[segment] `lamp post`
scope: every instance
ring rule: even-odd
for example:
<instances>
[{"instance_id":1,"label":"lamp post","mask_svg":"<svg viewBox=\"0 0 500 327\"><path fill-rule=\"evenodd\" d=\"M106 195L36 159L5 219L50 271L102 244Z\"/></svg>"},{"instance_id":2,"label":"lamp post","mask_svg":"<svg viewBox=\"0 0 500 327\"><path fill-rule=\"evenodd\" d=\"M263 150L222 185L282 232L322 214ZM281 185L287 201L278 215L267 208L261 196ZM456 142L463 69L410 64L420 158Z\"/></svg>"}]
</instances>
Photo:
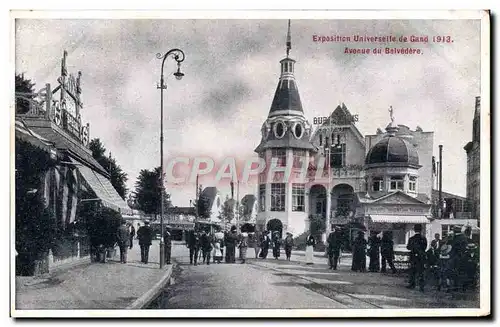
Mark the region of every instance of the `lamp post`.
<instances>
[{"instance_id":1,"label":"lamp post","mask_svg":"<svg viewBox=\"0 0 500 327\"><path fill-rule=\"evenodd\" d=\"M177 80L181 80L184 75L180 70L181 63L184 61L185 57L183 50L173 48L163 55L157 52L156 57L162 60L161 71L160 83L157 87L157 89L160 89L161 97L161 115L160 119L161 123L160 130L160 180L161 203L160 216L160 230L161 234L160 239L160 270L164 267L165 260L164 253L165 253L163 232L164 226L163 218L164 214L164 184L163 161L163 90L167 88L164 82L164 64L167 57L172 57L177 63L177 71L173 74Z\"/></svg>"}]
</instances>

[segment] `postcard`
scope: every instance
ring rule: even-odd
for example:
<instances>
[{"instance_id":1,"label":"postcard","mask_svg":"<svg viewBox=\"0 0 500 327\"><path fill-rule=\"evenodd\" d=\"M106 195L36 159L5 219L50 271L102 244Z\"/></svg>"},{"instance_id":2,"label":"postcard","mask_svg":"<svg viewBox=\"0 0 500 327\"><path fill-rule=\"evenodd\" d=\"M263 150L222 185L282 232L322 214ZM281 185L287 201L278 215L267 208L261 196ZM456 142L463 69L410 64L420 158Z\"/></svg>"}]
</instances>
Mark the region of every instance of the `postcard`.
<instances>
[{"instance_id":1,"label":"postcard","mask_svg":"<svg viewBox=\"0 0 500 327\"><path fill-rule=\"evenodd\" d=\"M12 91L11 165L11 317L415 317L486 316L491 313L490 236L490 20L488 11L164 11L11 11L12 53L15 87Z\"/></svg>"}]
</instances>

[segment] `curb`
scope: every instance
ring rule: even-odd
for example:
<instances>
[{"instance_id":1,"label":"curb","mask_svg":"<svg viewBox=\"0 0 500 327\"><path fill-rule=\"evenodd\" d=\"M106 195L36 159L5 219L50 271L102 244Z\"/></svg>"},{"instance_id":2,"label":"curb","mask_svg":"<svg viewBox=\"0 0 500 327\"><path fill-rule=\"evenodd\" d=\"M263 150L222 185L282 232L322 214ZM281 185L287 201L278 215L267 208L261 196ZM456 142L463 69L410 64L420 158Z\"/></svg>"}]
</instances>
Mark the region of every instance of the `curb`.
<instances>
[{"instance_id":1,"label":"curb","mask_svg":"<svg viewBox=\"0 0 500 327\"><path fill-rule=\"evenodd\" d=\"M163 290L164 286L169 283L173 270L173 265L169 265L166 272L162 277L152 288L137 299L130 305L125 308L127 310L141 309L148 305L155 299L156 299Z\"/></svg>"}]
</instances>

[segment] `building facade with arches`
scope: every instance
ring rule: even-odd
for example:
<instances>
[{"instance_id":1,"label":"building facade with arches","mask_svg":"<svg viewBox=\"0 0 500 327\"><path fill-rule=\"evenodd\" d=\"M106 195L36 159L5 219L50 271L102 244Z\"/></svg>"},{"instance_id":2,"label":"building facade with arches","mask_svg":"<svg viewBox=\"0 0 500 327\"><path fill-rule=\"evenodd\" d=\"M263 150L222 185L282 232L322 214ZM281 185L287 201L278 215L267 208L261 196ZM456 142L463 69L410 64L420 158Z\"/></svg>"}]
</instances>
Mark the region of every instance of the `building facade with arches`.
<instances>
[{"instance_id":1,"label":"building facade with arches","mask_svg":"<svg viewBox=\"0 0 500 327\"><path fill-rule=\"evenodd\" d=\"M380 232L385 231L394 232L396 244L404 244L412 234L413 226L419 224L428 225L431 217L431 197L433 177L432 165L433 141L433 132L424 132L418 126L414 132L406 126L395 124L392 106L389 111L391 120L385 131L378 129L376 134L364 136L355 125L356 120L344 103L339 104L319 126L314 127L305 117L294 72L296 61L290 58L288 48L286 57L280 61L280 76L269 113L261 128L261 140L255 151L266 163L266 167L259 175L257 194L258 211L256 219L257 230L278 230L283 234L289 231L296 236L309 230L311 218L323 219L327 235L333 226L357 226L363 230ZM428 227L425 232L430 235L431 231Z\"/></svg>"}]
</instances>

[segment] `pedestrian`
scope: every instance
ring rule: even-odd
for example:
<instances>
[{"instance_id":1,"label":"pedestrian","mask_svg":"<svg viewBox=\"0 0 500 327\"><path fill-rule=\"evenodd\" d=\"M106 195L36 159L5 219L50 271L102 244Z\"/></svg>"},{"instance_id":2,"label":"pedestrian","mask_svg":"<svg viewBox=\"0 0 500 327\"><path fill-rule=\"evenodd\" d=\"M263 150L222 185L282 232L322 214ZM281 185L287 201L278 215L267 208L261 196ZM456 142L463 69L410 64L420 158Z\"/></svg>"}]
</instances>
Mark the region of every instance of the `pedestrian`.
<instances>
[{"instance_id":1,"label":"pedestrian","mask_svg":"<svg viewBox=\"0 0 500 327\"><path fill-rule=\"evenodd\" d=\"M261 251L260 256L262 259L266 259L268 254L269 247L271 243L271 241L269 237L269 231L265 230L262 237L261 247Z\"/></svg>"},{"instance_id":2,"label":"pedestrian","mask_svg":"<svg viewBox=\"0 0 500 327\"><path fill-rule=\"evenodd\" d=\"M221 262L224 255L224 248L223 250L224 243L224 233L219 231L214 234L214 252L212 256L214 258L214 262L216 261L216 257L221 257ZM219 244L218 249L219 247L220 255L215 248L216 243L217 243Z\"/></svg>"},{"instance_id":3,"label":"pedestrian","mask_svg":"<svg viewBox=\"0 0 500 327\"><path fill-rule=\"evenodd\" d=\"M203 259L203 263L206 263L208 266L210 263L210 255L213 248L212 243L212 239L210 235L204 230L203 230L200 237L200 240Z\"/></svg>"},{"instance_id":4,"label":"pedestrian","mask_svg":"<svg viewBox=\"0 0 500 327\"><path fill-rule=\"evenodd\" d=\"M166 265L167 264L171 264L171 260L172 240L172 236L170 230L170 226L166 226L165 231L163 236L164 240L164 245L165 253L164 251Z\"/></svg>"},{"instance_id":5,"label":"pedestrian","mask_svg":"<svg viewBox=\"0 0 500 327\"><path fill-rule=\"evenodd\" d=\"M247 255L248 241L248 234L246 233L242 233L241 236L241 240L239 246L240 255L241 263L244 264L246 260Z\"/></svg>"},{"instance_id":6,"label":"pedestrian","mask_svg":"<svg viewBox=\"0 0 500 327\"><path fill-rule=\"evenodd\" d=\"M280 256L280 249L281 243L280 236L278 231L275 231L273 234L272 244L273 246L273 256L277 261Z\"/></svg>"},{"instance_id":7,"label":"pedestrian","mask_svg":"<svg viewBox=\"0 0 500 327\"><path fill-rule=\"evenodd\" d=\"M284 247L286 256L286 260L289 261L291 260L291 256L292 248L294 244L293 240L293 236L292 233L288 232L287 231L287 235L284 241Z\"/></svg>"},{"instance_id":8,"label":"pedestrian","mask_svg":"<svg viewBox=\"0 0 500 327\"><path fill-rule=\"evenodd\" d=\"M220 264L222 260L223 254L222 256L221 246L223 239L218 236L220 235L216 235L214 243L214 251L213 255L214 263L216 262L216 263Z\"/></svg>"},{"instance_id":9,"label":"pedestrian","mask_svg":"<svg viewBox=\"0 0 500 327\"><path fill-rule=\"evenodd\" d=\"M135 233L135 229L132 223L130 223L129 226L130 238L129 236L130 249L134 248L133 247L133 240L135 236L136 232Z\"/></svg>"},{"instance_id":10,"label":"pedestrian","mask_svg":"<svg viewBox=\"0 0 500 327\"><path fill-rule=\"evenodd\" d=\"M472 238L472 229L470 226L466 226L464 232L468 242L466 252L466 264L464 268L465 272L465 281L463 285L463 290L466 291L474 287L478 281L479 265L479 248Z\"/></svg>"},{"instance_id":11,"label":"pedestrian","mask_svg":"<svg viewBox=\"0 0 500 327\"><path fill-rule=\"evenodd\" d=\"M255 258L256 260L259 256L259 254L261 249L262 237L260 232L254 232L256 233L252 233L253 245L255 246L253 246L255 254Z\"/></svg>"},{"instance_id":12,"label":"pedestrian","mask_svg":"<svg viewBox=\"0 0 500 327\"><path fill-rule=\"evenodd\" d=\"M369 269L367 269L371 272L379 272L380 268L380 239L377 234L379 233L375 231L372 231L370 236L368 240L368 253L370 260L369 265Z\"/></svg>"},{"instance_id":13,"label":"pedestrian","mask_svg":"<svg viewBox=\"0 0 500 327\"><path fill-rule=\"evenodd\" d=\"M255 253L255 258L259 257L258 256L257 242L256 235L254 232L249 232L248 235L248 248L250 248L254 249Z\"/></svg>"},{"instance_id":14,"label":"pedestrian","mask_svg":"<svg viewBox=\"0 0 500 327\"><path fill-rule=\"evenodd\" d=\"M227 263L235 263L236 261L236 248L238 240L237 231L237 230L236 226L232 226L231 229L230 234L229 232L226 238L225 243L225 244L227 256Z\"/></svg>"},{"instance_id":15,"label":"pedestrian","mask_svg":"<svg viewBox=\"0 0 500 327\"><path fill-rule=\"evenodd\" d=\"M188 235L187 244L186 244L189 249L189 254L190 262L191 266L194 262L195 267L197 265L199 252L199 245L200 245L198 232L193 230L194 231L190 231Z\"/></svg>"},{"instance_id":16,"label":"pedestrian","mask_svg":"<svg viewBox=\"0 0 500 327\"><path fill-rule=\"evenodd\" d=\"M466 236L462 232L462 226L454 226L453 231L452 248L450 254L450 262L452 269L452 278L455 289L463 289L465 284L466 277L466 267L468 263L467 253L468 241Z\"/></svg>"},{"instance_id":17,"label":"pedestrian","mask_svg":"<svg viewBox=\"0 0 500 327\"><path fill-rule=\"evenodd\" d=\"M118 229L116 237L120 252L120 262L123 263L127 263L127 250L129 246L130 235L129 230L124 220L123 219L120 226Z\"/></svg>"},{"instance_id":18,"label":"pedestrian","mask_svg":"<svg viewBox=\"0 0 500 327\"><path fill-rule=\"evenodd\" d=\"M358 231L357 237L354 239L352 247L353 249L351 270L357 272L366 272L366 250L367 242L365 239L363 231Z\"/></svg>"},{"instance_id":19,"label":"pedestrian","mask_svg":"<svg viewBox=\"0 0 500 327\"><path fill-rule=\"evenodd\" d=\"M342 242L340 231L334 227L328 237L327 241L328 245L327 252L328 252L329 266L330 269L337 270L337 265L339 261L340 253L341 246Z\"/></svg>"},{"instance_id":20,"label":"pedestrian","mask_svg":"<svg viewBox=\"0 0 500 327\"><path fill-rule=\"evenodd\" d=\"M435 236L434 240L431 241L431 248L440 249L443 243L444 242L440 239L440 235L439 233L435 233L434 237Z\"/></svg>"},{"instance_id":21,"label":"pedestrian","mask_svg":"<svg viewBox=\"0 0 500 327\"><path fill-rule=\"evenodd\" d=\"M149 225L149 221L146 221L144 226L140 227L138 231L137 232L137 237L139 241L139 245L141 249L141 262L147 264L148 264L149 254L149 249L152 243L153 233L152 229Z\"/></svg>"},{"instance_id":22,"label":"pedestrian","mask_svg":"<svg viewBox=\"0 0 500 327\"><path fill-rule=\"evenodd\" d=\"M439 252L438 243L433 240L430 247L426 253L426 274L427 272L426 280L432 277L434 284L439 291L440 287L440 281L439 258Z\"/></svg>"},{"instance_id":23,"label":"pedestrian","mask_svg":"<svg viewBox=\"0 0 500 327\"><path fill-rule=\"evenodd\" d=\"M410 252L410 273L409 284L406 288L414 289L418 282L421 293L424 291L425 281L424 275L425 269L425 264L426 260L425 255L427 247L427 239L421 235L422 227L419 223L414 226L415 235L411 237L408 241L407 248Z\"/></svg>"},{"instance_id":24,"label":"pedestrian","mask_svg":"<svg viewBox=\"0 0 500 327\"><path fill-rule=\"evenodd\" d=\"M306 244L305 259L306 264L311 265L315 262L313 262L313 258L314 246L316 245L316 241L312 234L309 234L306 240Z\"/></svg>"},{"instance_id":25,"label":"pedestrian","mask_svg":"<svg viewBox=\"0 0 500 327\"><path fill-rule=\"evenodd\" d=\"M381 241L381 247L380 245L381 251L382 263L381 272L384 273L386 272L386 263L388 264L393 273L393 274L397 273L397 269L395 267L393 262L394 258L394 244L392 238L391 232L387 231L382 233L384 234L383 235Z\"/></svg>"}]
</instances>

